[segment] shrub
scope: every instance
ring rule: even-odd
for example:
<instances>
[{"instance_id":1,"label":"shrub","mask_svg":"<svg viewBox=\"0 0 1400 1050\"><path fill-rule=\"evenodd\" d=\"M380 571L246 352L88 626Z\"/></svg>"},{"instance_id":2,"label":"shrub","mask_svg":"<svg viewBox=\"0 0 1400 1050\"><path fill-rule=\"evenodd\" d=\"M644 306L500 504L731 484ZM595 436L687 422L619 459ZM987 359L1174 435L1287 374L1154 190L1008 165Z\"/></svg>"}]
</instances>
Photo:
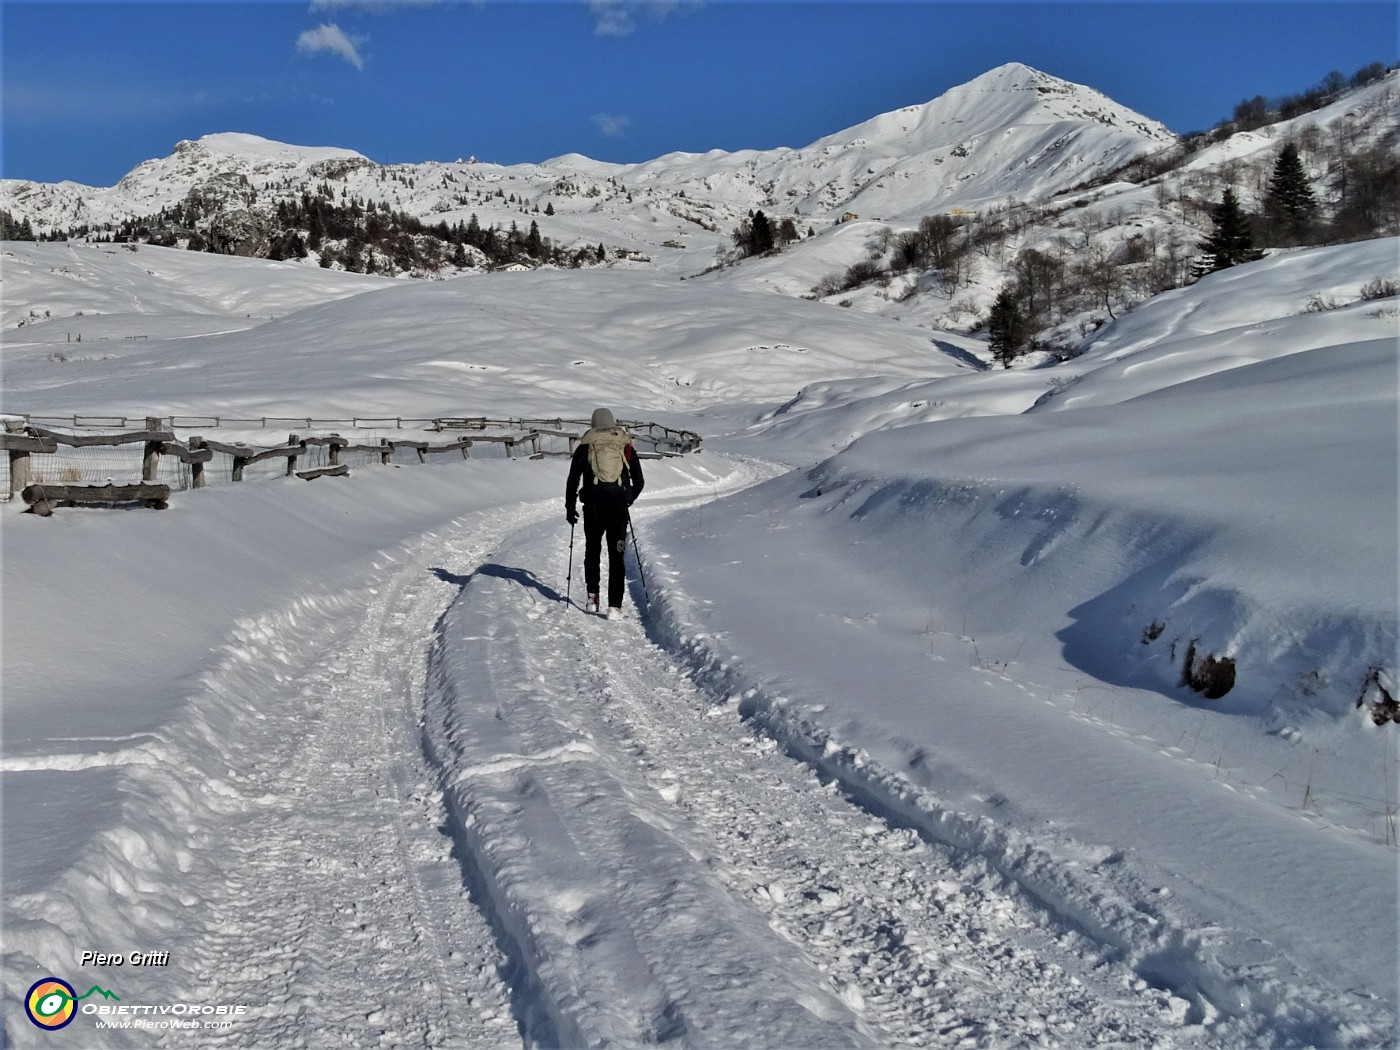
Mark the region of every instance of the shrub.
<instances>
[{"instance_id":1,"label":"shrub","mask_svg":"<svg viewBox=\"0 0 1400 1050\"><path fill-rule=\"evenodd\" d=\"M1392 279L1377 277L1361 288L1360 294L1362 301L1371 301L1400 296L1400 283Z\"/></svg>"}]
</instances>

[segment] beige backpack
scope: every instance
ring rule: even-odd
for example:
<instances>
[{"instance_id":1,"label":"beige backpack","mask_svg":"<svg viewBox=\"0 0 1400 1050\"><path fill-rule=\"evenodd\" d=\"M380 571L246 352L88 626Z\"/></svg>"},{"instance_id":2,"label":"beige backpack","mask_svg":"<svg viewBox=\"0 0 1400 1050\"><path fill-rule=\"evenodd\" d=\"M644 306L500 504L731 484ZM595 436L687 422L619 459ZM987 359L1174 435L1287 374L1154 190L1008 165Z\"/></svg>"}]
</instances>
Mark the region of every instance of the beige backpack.
<instances>
[{"instance_id":1,"label":"beige backpack","mask_svg":"<svg viewBox=\"0 0 1400 1050\"><path fill-rule=\"evenodd\" d=\"M632 440L630 434L622 427L616 426L605 430L590 430L582 440L588 445L588 460L593 473L595 483L618 483L626 465L625 450Z\"/></svg>"}]
</instances>

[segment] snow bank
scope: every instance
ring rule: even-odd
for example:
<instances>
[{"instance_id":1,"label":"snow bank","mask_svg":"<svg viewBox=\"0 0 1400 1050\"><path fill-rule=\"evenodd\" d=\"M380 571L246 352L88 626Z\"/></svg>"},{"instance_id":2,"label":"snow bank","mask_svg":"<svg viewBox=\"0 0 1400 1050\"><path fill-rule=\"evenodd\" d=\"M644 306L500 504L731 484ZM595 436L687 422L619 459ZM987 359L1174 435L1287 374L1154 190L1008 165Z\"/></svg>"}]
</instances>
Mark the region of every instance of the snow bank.
<instances>
[{"instance_id":1,"label":"snow bank","mask_svg":"<svg viewBox=\"0 0 1400 1050\"><path fill-rule=\"evenodd\" d=\"M938 837L983 850L1001 869L1078 914L1088 890L1048 887L1021 851L1063 857L1088 840L1125 848L1132 877L1161 880L1180 909L1156 931L1191 926L1223 896L1278 953L1268 965L1279 980L1293 959L1388 998L1395 970L1394 727L1374 725L1368 701L1394 679L1397 653L1396 368L1393 303L1298 314L1309 295L1352 289L1383 273L1395 242L1290 254L1159 299L1107 332L1083 360L1014 377L992 372L918 384L820 385L762 427L864 437L817 467L729 500L725 514L689 512L659 526L658 544L676 555L659 574L705 600L681 600L661 616L658 637L683 650L797 752ZM1196 973L1203 995L1216 979L1251 953L1242 940L1202 951L1154 948L1087 908L1127 942ZM969 401L998 388L1018 415L970 414ZM1346 1028L1311 1030L1305 1022L1297 1037L1343 1042ZM1030 412L1028 383L1055 392ZM1240 794L1253 801L1242 825Z\"/></svg>"}]
</instances>

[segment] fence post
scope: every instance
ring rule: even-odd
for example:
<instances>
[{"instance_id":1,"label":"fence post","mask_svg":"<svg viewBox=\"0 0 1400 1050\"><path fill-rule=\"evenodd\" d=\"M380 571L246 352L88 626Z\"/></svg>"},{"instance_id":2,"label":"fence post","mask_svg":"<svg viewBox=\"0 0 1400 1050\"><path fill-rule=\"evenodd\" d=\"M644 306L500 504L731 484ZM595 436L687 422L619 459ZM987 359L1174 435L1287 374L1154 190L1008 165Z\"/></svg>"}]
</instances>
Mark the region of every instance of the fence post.
<instances>
[{"instance_id":1,"label":"fence post","mask_svg":"<svg viewBox=\"0 0 1400 1050\"><path fill-rule=\"evenodd\" d=\"M234 456L233 460L231 480L235 482L242 482L244 479L244 470L251 456L246 454L245 456Z\"/></svg>"},{"instance_id":2,"label":"fence post","mask_svg":"<svg viewBox=\"0 0 1400 1050\"><path fill-rule=\"evenodd\" d=\"M341 449L345 443L339 434L332 434L328 445L329 453L329 465L334 466L340 465Z\"/></svg>"},{"instance_id":3,"label":"fence post","mask_svg":"<svg viewBox=\"0 0 1400 1050\"><path fill-rule=\"evenodd\" d=\"M143 482L153 482L157 479L161 449L161 441L149 441L145 444L143 460L142 477ZM145 423L147 431L158 431L161 427L161 417L145 417Z\"/></svg>"},{"instance_id":4,"label":"fence post","mask_svg":"<svg viewBox=\"0 0 1400 1050\"><path fill-rule=\"evenodd\" d=\"M30 453L26 451L13 450L9 451L9 465L10 491L11 495L18 495L30 482ZM25 424L19 420L4 420L5 431L15 433L22 433L25 429Z\"/></svg>"},{"instance_id":5,"label":"fence post","mask_svg":"<svg viewBox=\"0 0 1400 1050\"><path fill-rule=\"evenodd\" d=\"M193 461L191 465L191 488L196 489L202 489L206 483L204 472L204 461ZM205 439L199 436L191 435L187 443L191 451L195 452L203 449Z\"/></svg>"},{"instance_id":6,"label":"fence post","mask_svg":"<svg viewBox=\"0 0 1400 1050\"><path fill-rule=\"evenodd\" d=\"M391 463L393 452L393 446L389 439L385 438L380 438L381 450L380 455L382 464L387 465Z\"/></svg>"},{"instance_id":7,"label":"fence post","mask_svg":"<svg viewBox=\"0 0 1400 1050\"><path fill-rule=\"evenodd\" d=\"M300 451L290 454L287 458L287 463L285 476L291 476L295 473L297 461ZM288 446L301 446L301 440L298 434L292 432L288 437Z\"/></svg>"}]
</instances>

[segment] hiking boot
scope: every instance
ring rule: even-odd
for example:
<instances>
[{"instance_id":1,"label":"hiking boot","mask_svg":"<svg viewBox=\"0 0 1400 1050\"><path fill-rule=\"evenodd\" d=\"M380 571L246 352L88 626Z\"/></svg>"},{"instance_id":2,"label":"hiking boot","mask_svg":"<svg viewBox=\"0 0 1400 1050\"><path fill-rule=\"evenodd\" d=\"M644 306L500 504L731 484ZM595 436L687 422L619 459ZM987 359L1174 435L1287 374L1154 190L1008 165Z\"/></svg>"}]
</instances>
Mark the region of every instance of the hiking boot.
<instances>
[{"instance_id":1,"label":"hiking boot","mask_svg":"<svg viewBox=\"0 0 1400 1050\"><path fill-rule=\"evenodd\" d=\"M593 613L600 613L600 606L598 594L588 594L585 606L585 611Z\"/></svg>"},{"instance_id":2,"label":"hiking boot","mask_svg":"<svg viewBox=\"0 0 1400 1050\"><path fill-rule=\"evenodd\" d=\"M620 606L610 606L605 617L610 621L621 620L623 617L623 613Z\"/></svg>"}]
</instances>

